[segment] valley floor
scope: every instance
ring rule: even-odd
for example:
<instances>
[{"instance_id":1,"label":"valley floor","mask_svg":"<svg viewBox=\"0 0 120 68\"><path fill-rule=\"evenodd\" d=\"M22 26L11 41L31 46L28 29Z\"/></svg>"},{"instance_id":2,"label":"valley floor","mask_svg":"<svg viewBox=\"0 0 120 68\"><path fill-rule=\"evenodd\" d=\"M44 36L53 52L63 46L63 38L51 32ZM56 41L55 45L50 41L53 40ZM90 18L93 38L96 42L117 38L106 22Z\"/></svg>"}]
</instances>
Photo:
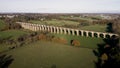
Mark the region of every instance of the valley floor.
<instances>
[{"instance_id":1,"label":"valley floor","mask_svg":"<svg viewBox=\"0 0 120 68\"><path fill-rule=\"evenodd\" d=\"M10 66L10 68L93 68L95 67L94 62L96 59L96 58L93 53L92 50L92 49L77 47L65 45L51 42L40 41L27 45L25 45L25 46L14 49L6 53L9 55L12 55L14 59L13 63Z\"/></svg>"}]
</instances>

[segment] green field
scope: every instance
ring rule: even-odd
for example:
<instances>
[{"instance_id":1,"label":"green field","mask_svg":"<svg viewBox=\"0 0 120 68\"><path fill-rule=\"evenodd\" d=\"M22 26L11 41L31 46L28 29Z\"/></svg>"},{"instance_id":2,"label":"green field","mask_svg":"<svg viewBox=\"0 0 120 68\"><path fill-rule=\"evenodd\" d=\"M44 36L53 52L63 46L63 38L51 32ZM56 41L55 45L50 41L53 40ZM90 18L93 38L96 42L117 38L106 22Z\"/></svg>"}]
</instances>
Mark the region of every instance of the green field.
<instances>
[{"instance_id":1,"label":"green field","mask_svg":"<svg viewBox=\"0 0 120 68\"><path fill-rule=\"evenodd\" d=\"M4 39L10 37L13 39L17 39L16 38L25 34L27 34L29 33L21 30L8 30L6 31L0 31L0 38Z\"/></svg>"},{"instance_id":2,"label":"green field","mask_svg":"<svg viewBox=\"0 0 120 68\"><path fill-rule=\"evenodd\" d=\"M104 25L100 25L96 24L96 25L84 26L80 28L79 29L92 31L105 32L106 32L106 27L108 26Z\"/></svg>"},{"instance_id":3,"label":"green field","mask_svg":"<svg viewBox=\"0 0 120 68\"><path fill-rule=\"evenodd\" d=\"M30 21L30 22L43 25L47 25L60 26L66 26L64 25L71 26L78 26L79 24L80 23L71 21L59 20L51 20L49 21L42 21L44 22L38 21ZM102 25L96 24L95 25L83 26L77 28L79 29L92 31L102 32L106 32L106 25Z\"/></svg>"},{"instance_id":4,"label":"green field","mask_svg":"<svg viewBox=\"0 0 120 68\"><path fill-rule=\"evenodd\" d=\"M94 37L95 38L89 37L82 36L84 37L80 36L75 36L71 35L57 34L53 34L54 36L63 38L67 40L68 41L68 45L70 45L70 41L76 39L74 40L78 40L80 43L81 48L82 47L95 49L96 47L97 49L97 44L102 43L103 43L103 42L102 38L98 38Z\"/></svg>"},{"instance_id":5,"label":"green field","mask_svg":"<svg viewBox=\"0 0 120 68\"><path fill-rule=\"evenodd\" d=\"M60 18L65 19L72 19L77 20L81 20L90 21L88 22L94 21L98 19L102 19L103 18L99 16L93 17L72 17L68 16L70 17L66 16L60 16Z\"/></svg>"},{"instance_id":6,"label":"green field","mask_svg":"<svg viewBox=\"0 0 120 68\"><path fill-rule=\"evenodd\" d=\"M18 37L22 35L30 33L28 31L18 30L13 30L15 29L11 30L0 31L0 39L5 39L9 37L12 37L12 39L16 39ZM0 20L0 29L4 28L5 24L4 21Z\"/></svg>"},{"instance_id":7,"label":"green field","mask_svg":"<svg viewBox=\"0 0 120 68\"><path fill-rule=\"evenodd\" d=\"M42 21L35 21L33 20L28 22L39 24L43 25L47 25L60 26L69 25L67 26L71 25L76 26L80 23L78 22L69 21L63 20L54 20Z\"/></svg>"},{"instance_id":8,"label":"green field","mask_svg":"<svg viewBox=\"0 0 120 68\"><path fill-rule=\"evenodd\" d=\"M1 20L0 21L0 30L4 28L5 27L5 23Z\"/></svg>"},{"instance_id":9,"label":"green field","mask_svg":"<svg viewBox=\"0 0 120 68\"><path fill-rule=\"evenodd\" d=\"M94 62L96 59L96 58L93 53L92 50L97 48L97 44L103 42L102 38L98 38L94 37L95 38L89 37L84 37L86 36L80 37L82 36L76 36L60 34L53 34L47 33L50 35L54 35L55 37L59 37L63 38L67 40L68 44L66 44L66 45L53 42L47 41L37 41L30 44L25 44L21 47L16 48L5 53L9 54L7 55L12 55L14 59L13 63L10 66L10 68L54 68L52 67L57 68L94 68ZM15 39L23 35L31 33L27 30L21 29L19 30L12 30L0 31L0 37L1 39L5 39L9 37L11 37L11 39ZM57 26L70 25L76 25L77 22L67 21L62 20L60 21L56 20L52 20L50 21L46 21L42 22L38 21L31 21L31 22L39 24L53 25ZM79 29L83 29L90 30L101 31L99 30L104 31L104 26L96 25L92 26L86 26ZM70 41L75 39L78 40L80 43L80 47L75 47L70 45ZM8 49L8 46L4 44L1 44L0 47L0 52L1 52ZM3 27L3 24L0 24L0 26L2 25ZM54 67L55 66L57 67Z\"/></svg>"},{"instance_id":10,"label":"green field","mask_svg":"<svg viewBox=\"0 0 120 68\"><path fill-rule=\"evenodd\" d=\"M93 49L81 48L66 45L62 45L55 43L39 41L39 42L32 43L32 44L21 47L8 52L6 53L13 56L14 60L12 64L11 64L9 68L94 68L94 62L96 59L96 58L93 53L92 50ZM55 66L57 67L54 67Z\"/></svg>"},{"instance_id":11,"label":"green field","mask_svg":"<svg viewBox=\"0 0 120 68\"><path fill-rule=\"evenodd\" d=\"M8 39L10 36L10 39L14 39L14 40L19 37L26 34L30 34L29 33L28 31L16 30L9 30L5 31L0 31L0 39ZM8 50L8 48L9 46L5 44L0 44L0 52L7 50Z\"/></svg>"},{"instance_id":12,"label":"green field","mask_svg":"<svg viewBox=\"0 0 120 68\"><path fill-rule=\"evenodd\" d=\"M91 18L87 18L79 17L69 17L61 16L61 18L65 19L69 19L80 20L92 21L92 19Z\"/></svg>"},{"instance_id":13,"label":"green field","mask_svg":"<svg viewBox=\"0 0 120 68\"><path fill-rule=\"evenodd\" d=\"M5 44L0 44L0 53L8 50L8 46Z\"/></svg>"}]
</instances>

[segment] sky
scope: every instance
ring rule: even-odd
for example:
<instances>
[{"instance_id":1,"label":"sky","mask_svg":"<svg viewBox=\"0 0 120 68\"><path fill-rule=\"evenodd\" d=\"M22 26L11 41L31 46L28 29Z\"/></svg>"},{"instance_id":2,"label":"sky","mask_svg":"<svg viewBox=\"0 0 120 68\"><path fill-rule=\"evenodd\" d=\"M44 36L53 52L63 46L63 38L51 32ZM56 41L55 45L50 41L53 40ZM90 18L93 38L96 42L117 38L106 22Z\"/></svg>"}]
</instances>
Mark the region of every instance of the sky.
<instances>
[{"instance_id":1,"label":"sky","mask_svg":"<svg viewBox=\"0 0 120 68\"><path fill-rule=\"evenodd\" d=\"M120 0L0 0L0 12L19 12L34 13L120 13Z\"/></svg>"}]
</instances>

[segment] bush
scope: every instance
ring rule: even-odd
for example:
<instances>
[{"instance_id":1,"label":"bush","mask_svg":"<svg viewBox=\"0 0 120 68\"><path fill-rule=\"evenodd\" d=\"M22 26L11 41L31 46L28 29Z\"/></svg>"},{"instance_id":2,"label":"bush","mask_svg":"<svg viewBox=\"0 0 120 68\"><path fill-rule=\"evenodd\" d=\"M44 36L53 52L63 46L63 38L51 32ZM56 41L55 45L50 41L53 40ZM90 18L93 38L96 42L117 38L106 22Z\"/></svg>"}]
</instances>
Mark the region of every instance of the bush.
<instances>
[{"instance_id":1,"label":"bush","mask_svg":"<svg viewBox=\"0 0 120 68\"><path fill-rule=\"evenodd\" d=\"M58 40L58 38L54 37L52 39L53 42L57 42Z\"/></svg>"},{"instance_id":2,"label":"bush","mask_svg":"<svg viewBox=\"0 0 120 68\"><path fill-rule=\"evenodd\" d=\"M104 61L108 60L108 57L106 53L103 53L101 57L101 60Z\"/></svg>"},{"instance_id":3,"label":"bush","mask_svg":"<svg viewBox=\"0 0 120 68\"><path fill-rule=\"evenodd\" d=\"M38 37L39 40L47 40L47 39L46 35L42 34L41 33Z\"/></svg>"},{"instance_id":4,"label":"bush","mask_svg":"<svg viewBox=\"0 0 120 68\"><path fill-rule=\"evenodd\" d=\"M87 26L91 25L87 22L83 22L79 24L82 26Z\"/></svg>"},{"instance_id":5,"label":"bush","mask_svg":"<svg viewBox=\"0 0 120 68\"><path fill-rule=\"evenodd\" d=\"M67 40L63 38L55 37L51 39L53 40L51 41L56 42L64 44L67 44Z\"/></svg>"},{"instance_id":6,"label":"bush","mask_svg":"<svg viewBox=\"0 0 120 68\"><path fill-rule=\"evenodd\" d=\"M74 46L80 47L78 46L80 46L80 42L77 40L71 40L71 45Z\"/></svg>"},{"instance_id":7,"label":"bush","mask_svg":"<svg viewBox=\"0 0 120 68\"><path fill-rule=\"evenodd\" d=\"M67 40L63 38L59 38L58 42L60 43L67 44Z\"/></svg>"}]
</instances>

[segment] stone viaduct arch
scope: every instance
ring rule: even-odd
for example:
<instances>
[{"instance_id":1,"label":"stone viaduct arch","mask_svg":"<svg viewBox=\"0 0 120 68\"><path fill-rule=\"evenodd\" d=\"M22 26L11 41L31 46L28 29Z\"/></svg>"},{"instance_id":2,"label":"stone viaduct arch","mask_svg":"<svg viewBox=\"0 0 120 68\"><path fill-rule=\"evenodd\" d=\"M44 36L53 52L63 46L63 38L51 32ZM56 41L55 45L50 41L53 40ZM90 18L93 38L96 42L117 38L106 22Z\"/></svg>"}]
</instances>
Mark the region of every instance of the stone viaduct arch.
<instances>
[{"instance_id":1,"label":"stone viaduct arch","mask_svg":"<svg viewBox=\"0 0 120 68\"><path fill-rule=\"evenodd\" d=\"M91 31L81 30L68 28L60 27L50 26L35 24L28 23L20 22L15 22L21 25L24 29L26 29L34 31L45 31L53 33L62 34L75 35L79 36L83 36L90 37L88 36L93 37L98 37L96 38L102 37L103 38L115 36L120 36L118 34L108 33L99 32Z\"/></svg>"}]
</instances>

